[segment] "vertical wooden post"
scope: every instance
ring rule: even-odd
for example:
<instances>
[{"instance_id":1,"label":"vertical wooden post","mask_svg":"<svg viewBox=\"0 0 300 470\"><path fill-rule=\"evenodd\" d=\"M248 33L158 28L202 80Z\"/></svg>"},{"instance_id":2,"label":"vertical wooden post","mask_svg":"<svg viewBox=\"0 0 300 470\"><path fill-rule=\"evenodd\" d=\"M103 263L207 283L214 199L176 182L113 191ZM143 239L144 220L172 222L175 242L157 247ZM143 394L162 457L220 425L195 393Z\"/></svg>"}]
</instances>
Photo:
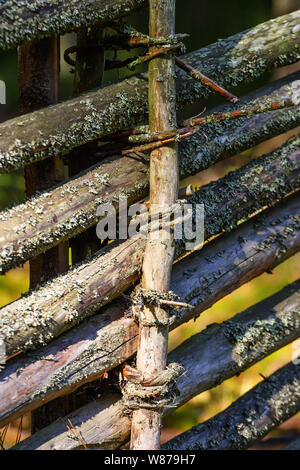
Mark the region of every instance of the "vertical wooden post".
<instances>
[{"instance_id":1,"label":"vertical wooden post","mask_svg":"<svg viewBox=\"0 0 300 470\"><path fill-rule=\"evenodd\" d=\"M175 64L173 53L151 60L149 67L149 123L151 132L169 131L176 128ZM176 144L153 150L150 161L150 203L169 207L176 202L178 195L178 173L177 150ZM174 242L167 232L161 231L159 240L152 239L150 235L147 241L143 265L142 287L159 292L167 292L169 288L174 252ZM168 337L168 326L147 326L141 324L139 330L139 340L137 356L137 370L144 377L154 377L166 368ZM131 448L136 450L147 449L152 450L160 448L161 411L157 409L152 410L141 408L132 412ZM175 0L158 0L154 2L150 1L150 14L149 33L151 37L167 37L174 34L175 24ZM143 318L151 323L155 319L162 324L166 324L168 319L168 311L158 306L151 308L145 305ZM154 46L149 52L155 51Z\"/></svg>"},{"instance_id":2,"label":"vertical wooden post","mask_svg":"<svg viewBox=\"0 0 300 470\"><path fill-rule=\"evenodd\" d=\"M57 102L59 97L59 77L60 63L59 38L54 37L33 42L18 48L19 112L23 114L49 105ZM30 288L33 288L58 274L68 270L69 264L68 242L65 242L30 260ZM24 169L26 194L29 198L37 192L51 187L64 179L64 167L62 159L58 156L28 166ZM32 420L32 431L38 430L51 422L51 411L48 407L44 410L40 409L33 413Z\"/></svg>"},{"instance_id":3,"label":"vertical wooden post","mask_svg":"<svg viewBox=\"0 0 300 470\"><path fill-rule=\"evenodd\" d=\"M81 28L77 33L77 48L74 81L74 95L96 88L101 86L105 64L105 52L101 45L104 29L97 25L95 26ZM72 265L76 264L86 257L89 253L99 249L100 243L96 235L96 229L93 227L85 232L70 240L72 256ZM98 151L97 146L93 143L89 143L79 148L74 150L70 156L69 165L69 175L73 176L96 163L98 159L93 155Z\"/></svg>"},{"instance_id":4,"label":"vertical wooden post","mask_svg":"<svg viewBox=\"0 0 300 470\"><path fill-rule=\"evenodd\" d=\"M33 42L18 48L19 84L19 112L23 114L49 105L57 102L59 95L59 38L52 38ZM26 194L29 198L37 192L48 188L56 184L64 179L64 166L60 156L54 158L50 158L25 167L25 180ZM30 288L34 288L41 283L68 269L68 243L66 242L49 250L45 254L37 256L30 261Z\"/></svg>"}]
</instances>

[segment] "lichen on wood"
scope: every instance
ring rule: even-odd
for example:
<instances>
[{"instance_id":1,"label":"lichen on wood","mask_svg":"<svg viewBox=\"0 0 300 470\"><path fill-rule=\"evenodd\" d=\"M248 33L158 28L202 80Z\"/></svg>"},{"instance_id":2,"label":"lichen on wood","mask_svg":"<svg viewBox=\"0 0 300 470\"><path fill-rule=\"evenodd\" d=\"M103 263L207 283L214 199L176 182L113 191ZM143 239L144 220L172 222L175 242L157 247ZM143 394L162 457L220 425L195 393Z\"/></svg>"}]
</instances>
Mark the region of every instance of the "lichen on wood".
<instances>
[{"instance_id":1,"label":"lichen on wood","mask_svg":"<svg viewBox=\"0 0 300 470\"><path fill-rule=\"evenodd\" d=\"M300 409L300 366L291 362L264 380L236 401L224 411L207 421L174 438L163 446L164 450L234 450L241 450L246 449L259 440L280 424L296 414Z\"/></svg>"},{"instance_id":2,"label":"lichen on wood","mask_svg":"<svg viewBox=\"0 0 300 470\"><path fill-rule=\"evenodd\" d=\"M104 254L99 253L90 264L86 263L50 284L46 284L42 289L1 309L0 322L0 334L5 342L8 354L45 344L56 336L87 316L93 314L97 308L103 306L131 285L138 277L140 270L140 262L146 241L141 238L129 239L122 243L108 246ZM259 209L273 204L295 189L299 187L299 167L300 161L299 138L298 136L272 153L251 162L247 165L217 181L210 183L188 198L195 210L196 204L204 204L205 212L205 239L224 231L231 231L241 221L246 219ZM185 253L184 239L176 241L176 258ZM100 288L95 284L100 275L107 280ZM56 303L61 295L60 304ZM45 296L49 303L44 303ZM61 302L65 295L65 302Z\"/></svg>"},{"instance_id":3,"label":"lichen on wood","mask_svg":"<svg viewBox=\"0 0 300 470\"><path fill-rule=\"evenodd\" d=\"M58 154L65 154L72 149L90 141L121 130L145 123L147 114L147 76L135 76L121 82L96 91L84 94L78 98L20 117L8 121L0 125L0 172L7 172L17 169L34 161ZM230 88L241 82L245 83L253 81L269 69L277 65L285 65L295 62L299 59L299 35L293 32L297 26L300 12L294 12L288 15L268 21L246 32L225 39L184 57L189 64L215 79L216 82ZM177 106L182 109L188 103L193 103L210 95L212 91L188 77L179 73L177 79ZM262 45L258 52L248 44L254 40Z\"/></svg>"},{"instance_id":4,"label":"lichen on wood","mask_svg":"<svg viewBox=\"0 0 300 470\"><path fill-rule=\"evenodd\" d=\"M147 2L143 0L56 0L54 3L53 0L1 0L0 5L1 22L0 37L0 48L5 50L38 39L56 34L63 34L74 30L82 26L88 26L97 23L105 23L128 15L140 8L146 6Z\"/></svg>"},{"instance_id":5,"label":"lichen on wood","mask_svg":"<svg viewBox=\"0 0 300 470\"><path fill-rule=\"evenodd\" d=\"M10 361L1 375L0 398L3 408L0 414L2 420L19 416L26 409L33 409L55 396L62 395L88 381L96 378L129 358L136 352L138 328L133 318L129 316L122 317L130 305L120 298L84 323L41 349ZM241 226L235 231L208 244L202 249L174 264L171 289L194 306L194 310L181 310L173 328L199 314L208 308L221 298L265 271L269 271L300 249L300 222L298 217L300 200L299 195L289 198L283 205L261 214ZM266 343L261 341L260 331L271 322L272 315L266 323L260 322L256 331L260 347L252 348L252 353L247 347L246 335L236 335L231 340L230 331L235 330L231 321L225 330L229 339L225 342L231 349L236 339L235 365L246 367L242 352L248 351L248 359L255 360L268 353L270 349L283 346L298 334L297 323L286 324L286 328L281 328L279 323L273 339ZM181 380L181 398L188 400L192 396L188 390L195 390L194 375L187 374ZM191 351L195 351L200 338L210 338L211 344L215 344L215 331L211 328L202 334L191 339ZM42 299L48 300L40 289L40 298L36 296L35 303L40 311ZM223 362L218 370L230 375L232 361L226 369ZM237 330L242 331L242 316L238 316ZM205 374L202 380L206 383L211 374ZM287 315L288 322L299 321ZM264 316L268 310L258 310ZM176 358L172 356L172 360L180 362L180 357ZM44 304L44 310L50 307ZM208 362L213 367L214 362Z\"/></svg>"},{"instance_id":6,"label":"lichen on wood","mask_svg":"<svg viewBox=\"0 0 300 470\"><path fill-rule=\"evenodd\" d=\"M178 381L178 389L180 393L173 406L179 407L196 395L217 385L228 378L240 373L251 365L299 336L300 332L299 281L271 297L261 302L255 307L241 313L229 321L211 325L204 331L195 335L184 342L169 355L169 362L180 362L187 371ZM92 447L96 446L100 449L115 449L121 446L129 436L130 422L124 403L115 396L111 398L105 396L94 402L94 406L88 405L70 415L72 422L81 433L86 443ZM67 431L59 422L52 425L19 444L15 449L75 449L81 445L77 440L70 442ZM228 330L232 331L236 327L240 333L228 338ZM206 429L208 437L212 437L208 425ZM165 414L171 411L164 409Z\"/></svg>"},{"instance_id":7,"label":"lichen on wood","mask_svg":"<svg viewBox=\"0 0 300 470\"><path fill-rule=\"evenodd\" d=\"M148 167L147 161L133 159L129 156L122 158L122 162L116 157L101 163L80 176L49 192L44 193L18 206L0 213L1 234L0 239L0 271L4 271L20 264L31 257L48 249L60 242L82 232L97 222L96 211L99 204L107 202L118 203L119 196L127 195L129 205L147 196L149 188ZM276 111L226 124L210 125L203 130L208 138L208 142L200 133L186 143L181 143L179 150L181 154L180 169L182 177L193 174L211 165L224 157L246 149L267 138L300 124L300 106L284 111ZM289 97L295 88L298 75L286 78L258 91L259 98L263 101ZM243 100L245 107L253 102L253 94Z\"/></svg>"}]
</instances>

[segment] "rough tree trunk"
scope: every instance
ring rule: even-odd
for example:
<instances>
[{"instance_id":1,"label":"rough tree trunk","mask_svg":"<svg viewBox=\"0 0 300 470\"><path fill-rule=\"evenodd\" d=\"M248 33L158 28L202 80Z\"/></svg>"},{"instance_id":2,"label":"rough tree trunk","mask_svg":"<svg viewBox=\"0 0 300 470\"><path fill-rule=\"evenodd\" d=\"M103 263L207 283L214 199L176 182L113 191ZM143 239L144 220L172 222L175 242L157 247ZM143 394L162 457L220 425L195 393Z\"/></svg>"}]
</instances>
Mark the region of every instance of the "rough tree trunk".
<instances>
[{"instance_id":1,"label":"rough tree trunk","mask_svg":"<svg viewBox=\"0 0 300 470\"><path fill-rule=\"evenodd\" d=\"M57 102L59 98L60 44L60 39L55 37L50 39L45 39L22 46L18 49L19 83L20 96L19 103L19 111L24 114ZM64 242L30 260L30 288L32 289L63 272L68 271L68 242ZM31 164L25 168L25 184L27 197L33 196L36 192L44 190L64 180L64 165L62 160L59 156L55 157ZM50 419L44 419L44 410L38 410L32 415L31 426L33 432L50 423ZM63 407L65 413L71 410Z\"/></svg>"}]
</instances>

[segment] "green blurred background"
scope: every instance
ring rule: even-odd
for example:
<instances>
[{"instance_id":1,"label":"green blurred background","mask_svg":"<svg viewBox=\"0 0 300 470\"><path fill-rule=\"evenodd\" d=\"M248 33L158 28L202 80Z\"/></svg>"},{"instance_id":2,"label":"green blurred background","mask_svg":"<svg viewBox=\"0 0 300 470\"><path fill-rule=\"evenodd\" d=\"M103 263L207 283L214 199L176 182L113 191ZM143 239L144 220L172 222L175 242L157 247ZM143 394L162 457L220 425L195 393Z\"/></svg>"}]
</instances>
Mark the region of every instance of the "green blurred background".
<instances>
[{"instance_id":1,"label":"green blurred background","mask_svg":"<svg viewBox=\"0 0 300 470\"><path fill-rule=\"evenodd\" d=\"M190 37L185 41L188 51L194 50L268 20L299 8L300 0L230 0L226 2L222 0L177 0L177 32L190 32ZM168 417L164 434L165 439L202 421L207 419L228 406L234 400L251 388L263 378L258 374L268 375L291 359L291 344L257 364L244 373L225 382L219 386L196 397ZM200 331L212 322L221 322L277 291L299 277L300 254L293 257L274 270L272 274L265 274L244 286L215 304L212 308L203 313L197 321L188 323L171 333L170 350L190 336ZM189 180L198 187L222 176L228 172L246 163L251 159L269 151L288 137L282 136L216 165ZM0 105L0 122L16 115L18 106L17 59L16 49L8 52L0 54L0 79L5 81L7 89L7 105ZM0 307L14 300L29 289L28 262L24 267L11 271L4 276L0 276ZM0 211L24 200L24 180L22 171L0 176ZM235 92L239 95L295 70L297 64L272 73L268 73L258 81L250 85L238 88ZM69 72L72 68L61 60L61 100L72 96L73 75ZM126 68L105 73L104 84L114 82L130 74ZM141 12L129 21L140 30L147 31L147 16ZM61 57L66 48L75 44L76 40L75 34L67 34L61 38ZM293 429L300 429L300 418L296 417L274 434L289 432ZM11 426L7 439L7 446L14 442L14 426ZM220 99L215 97L205 104L209 108L219 103ZM120 52L118 58L123 59L129 56L128 52ZM199 103L198 109L193 108L193 113L203 110L203 103ZM29 432L24 429L24 437ZM131 55L135 55L137 51L132 51ZM142 66L139 71L146 70Z\"/></svg>"}]
</instances>

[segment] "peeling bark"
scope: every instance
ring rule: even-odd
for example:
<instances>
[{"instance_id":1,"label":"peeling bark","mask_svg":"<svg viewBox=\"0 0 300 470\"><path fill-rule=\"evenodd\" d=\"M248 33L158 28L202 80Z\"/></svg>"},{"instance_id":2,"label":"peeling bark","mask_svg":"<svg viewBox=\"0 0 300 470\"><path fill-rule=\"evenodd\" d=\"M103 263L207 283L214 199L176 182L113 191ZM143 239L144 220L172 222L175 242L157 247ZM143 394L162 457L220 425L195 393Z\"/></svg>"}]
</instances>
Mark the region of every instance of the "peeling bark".
<instances>
[{"instance_id":1,"label":"peeling bark","mask_svg":"<svg viewBox=\"0 0 300 470\"><path fill-rule=\"evenodd\" d=\"M0 239L0 272L4 272L22 263L28 259L85 230L97 222L96 209L102 203L111 202L117 206L119 197L127 196L129 205L147 196L149 188L148 173L148 163L142 160L138 161L129 157L118 158L114 157L51 191L42 194L16 207L0 213L1 232ZM225 157L246 149L269 137L276 135L300 124L300 106L285 111L273 112L225 124L206 126L203 130L209 140L199 134L180 146L180 171L182 177L198 172ZM249 100L251 104L256 104L258 100L265 101L289 97L296 84L298 75L294 74L290 84L288 78L261 90L258 98ZM250 103L245 98L245 106Z\"/></svg>"},{"instance_id":2,"label":"peeling bark","mask_svg":"<svg viewBox=\"0 0 300 470\"><path fill-rule=\"evenodd\" d=\"M207 421L176 437L163 446L163 450L241 450L246 449L262 438L279 425L297 413L300 409L300 365L289 363L264 380L236 401L224 411Z\"/></svg>"},{"instance_id":3,"label":"peeling bark","mask_svg":"<svg viewBox=\"0 0 300 470\"><path fill-rule=\"evenodd\" d=\"M137 10L147 5L146 0L93 0L92 2L87 0L60 0L53 2L53 0L2 0L0 7L1 20L0 41L0 49L7 49L15 47L18 45L49 36L70 32L82 26L105 23L128 15Z\"/></svg>"},{"instance_id":4,"label":"peeling bark","mask_svg":"<svg viewBox=\"0 0 300 470\"><path fill-rule=\"evenodd\" d=\"M134 76L134 77L96 91L87 93L79 97L28 115L10 120L0 125L0 172L11 171L38 160L51 156L68 153L72 149L97 138L146 122L147 104L147 81L145 76ZM290 64L299 60L299 36L294 32L299 22L299 12L295 12L259 25L254 28L208 46L184 57L185 61L226 88L231 88L241 83L251 82L273 67ZM212 93L210 89L195 81L183 72L178 72L177 83L177 101L179 108L207 97Z\"/></svg>"},{"instance_id":5,"label":"peeling bark","mask_svg":"<svg viewBox=\"0 0 300 470\"><path fill-rule=\"evenodd\" d=\"M0 422L1 426L24 413L26 409L31 410L52 399L78 387L85 382L98 378L106 371L115 367L136 353L138 328L133 318L123 316L127 306L119 300L83 324L57 339L47 346L22 358L17 358L10 361L0 375ZM198 315L221 298L262 273L272 269L299 250L300 246L299 220L293 215L299 213L299 195L286 200L285 204L257 216L231 233L208 244L203 249L187 257L174 265L171 289L181 296L181 300L194 304L195 310L182 311L174 327ZM278 348L290 341L298 334L298 327L284 329L281 334L263 350L265 355L270 353L270 348ZM189 387L197 387L193 382L196 374L188 374L184 376L190 383ZM202 356L202 351L194 352L197 362ZM189 399L189 392L184 392L182 387L182 395ZM215 344L215 335L209 335L212 339L211 345ZM257 346L264 347L261 337ZM207 374L201 379L207 381L210 374ZM219 371L226 369L222 362ZM198 340L193 340L192 345L198 344ZM265 315L266 311L262 309L260 314ZM210 367L214 367L213 363L208 360ZM206 332L200 336L206 339ZM204 367L200 361L199 370ZM190 368L192 364L186 364L186 368ZM262 358L259 354L255 358ZM177 361L182 362L178 356Z\"/></svg>"},{"instance_id":6,"label":"peeling bark","mask_svg":"<svg viewBox=\"0 0 300 470\"><path fill-rule=\"evenodd\" d=\"M169 362L180 362L188 372L178 380L179 395L174 406L179 407L194 396L217 385L228 378L243 371L259 360L288 343L300 335L300 298L298 281L280 292L245 311L228 321L211 325L204 331L191 337L169 355ZM128 439L130 430L130 421L121 400L114 396L102 398L78 410L70 415L72 423L81 434L87 444L100 449L117 449ZM235 446L249 446L254 435L257 440L270 430L270 426L274 427L297 411L295 407L299 407L299 367L288 366L289 373L284 376L288 381L276 398L274 405L278 414L272 415L265 421L257 421L257 435L253 426L253 420L248 424L251 432L249 441L239 434L240 426L233 435ZM205 446L214 445L222 446L222 437L230 439L226 423L230 423L230 411L233 406L233 416L243 422L241 410L245 412L249 403L250 409L254 410L253 395L262 402L260 406L264 407L272 395L267 394L279 382L275 381L266 381L258 386L257 394L251 392L240 399L226 411L223 419L222 414L201 426L205 426ZM70 450L80 447L80 442L70 439L67 431L62 423L58 421L14 447L16 450L35 449ZM222 426L217 421L220 416Z\"/></svg>"}]
</instances>

